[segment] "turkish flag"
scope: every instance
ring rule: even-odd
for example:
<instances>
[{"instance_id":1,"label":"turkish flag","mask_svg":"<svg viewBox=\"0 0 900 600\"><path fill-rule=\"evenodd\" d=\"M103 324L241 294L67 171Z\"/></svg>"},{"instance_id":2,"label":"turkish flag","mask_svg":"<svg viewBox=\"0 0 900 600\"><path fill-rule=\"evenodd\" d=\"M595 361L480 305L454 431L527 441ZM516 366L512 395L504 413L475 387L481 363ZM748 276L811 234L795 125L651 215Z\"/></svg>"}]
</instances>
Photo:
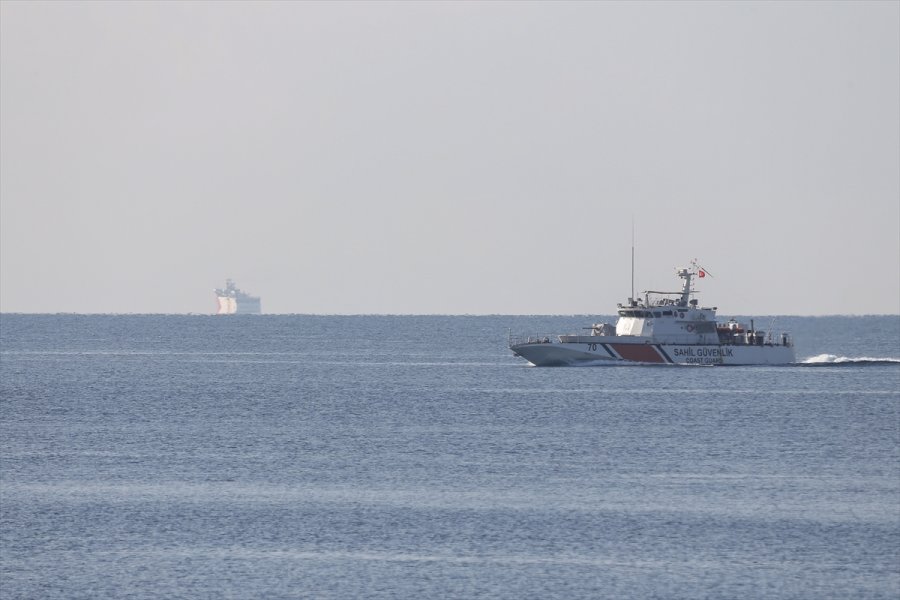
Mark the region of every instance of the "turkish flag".
<instances>
[{"instance_id":1,"label":"turkish flag","mask_svg":"<svg viewBox=\"0 0 900 600\"><path fill-rule=\"evenodd\" d=\"M705 271L701 269L700 271L699 269L699 276L700 278L704 278L706 275Z\"/></svg>"}]
</instances>

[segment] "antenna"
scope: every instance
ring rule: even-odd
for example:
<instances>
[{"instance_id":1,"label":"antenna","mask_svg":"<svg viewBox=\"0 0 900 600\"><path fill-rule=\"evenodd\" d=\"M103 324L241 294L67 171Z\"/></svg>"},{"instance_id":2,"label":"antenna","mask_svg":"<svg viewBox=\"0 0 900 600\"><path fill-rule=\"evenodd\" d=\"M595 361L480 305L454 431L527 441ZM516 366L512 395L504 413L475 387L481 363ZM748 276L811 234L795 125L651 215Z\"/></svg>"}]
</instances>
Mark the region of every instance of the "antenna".
<instances>
[{"instance_id":1,"label":"antenna","mask_svg":"<svg viewBox=\"0 0 900 600\"><path fill-rule=\"evenodd\" d=\"M634 237L634 217L632 214L632 233L631 256L631 296L632 300L635 296L634 291L634 250L635 244Z\"/></svg>"}]
</instances>

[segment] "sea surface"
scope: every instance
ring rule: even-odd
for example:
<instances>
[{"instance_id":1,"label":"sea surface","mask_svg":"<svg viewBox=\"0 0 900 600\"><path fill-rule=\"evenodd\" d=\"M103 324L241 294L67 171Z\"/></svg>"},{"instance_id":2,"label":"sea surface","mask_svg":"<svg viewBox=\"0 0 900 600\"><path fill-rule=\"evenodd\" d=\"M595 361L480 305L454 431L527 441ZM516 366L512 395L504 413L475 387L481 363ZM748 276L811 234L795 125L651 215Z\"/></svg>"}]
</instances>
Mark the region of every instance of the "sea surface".
<instances>
[{"instance_id":1,"label":"sea surface","mask_svg":"<svg viewBox=\"0 0 900 600\"><path fill-rule=\"evenodd\" d=\"M103 316L2 314L0 318L0 599L81 598L510 598L899 598L900 594L900 316L756 319L757 328L792 331L802 363L784 367L647 367L533 368L506 350L507 333L577 332L602 316Z\"/></svg>"}]
</instances>

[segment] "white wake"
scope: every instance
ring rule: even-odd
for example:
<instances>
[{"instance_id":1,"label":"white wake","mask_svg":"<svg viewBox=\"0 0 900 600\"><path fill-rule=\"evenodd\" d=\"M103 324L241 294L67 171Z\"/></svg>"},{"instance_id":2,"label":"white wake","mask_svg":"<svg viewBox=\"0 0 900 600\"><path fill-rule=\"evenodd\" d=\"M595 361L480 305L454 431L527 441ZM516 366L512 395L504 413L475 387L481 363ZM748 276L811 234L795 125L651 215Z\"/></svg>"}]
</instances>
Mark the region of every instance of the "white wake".
<instances>
[{"instance_id":1,"label":"white wake","mask_svg":"<svg viewBox=\"0 0 900 600\"><path fill-rule=\"evenodd\" d=\"M821 354L816 356L810 357L802 361L803 364L832 364L855 363L900 363L900 359L896 358L854 357L839 356L831 354Z\"/></svg>"}]
</instances>

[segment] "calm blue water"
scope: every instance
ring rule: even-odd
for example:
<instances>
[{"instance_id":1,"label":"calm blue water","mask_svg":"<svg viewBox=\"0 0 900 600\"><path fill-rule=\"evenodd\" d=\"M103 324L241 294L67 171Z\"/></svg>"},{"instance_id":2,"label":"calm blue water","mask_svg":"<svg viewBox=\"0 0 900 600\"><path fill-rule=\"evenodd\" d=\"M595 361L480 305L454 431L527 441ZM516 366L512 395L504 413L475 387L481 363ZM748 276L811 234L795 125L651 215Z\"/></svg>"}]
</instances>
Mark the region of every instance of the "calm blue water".
<instances>
[{"instance_id":1,"label":"calm blue water","mask_svg":"<svg viewBox=\"0 0 900 600\"><path fill-rule=\"evenodd\" d=\"M897 598L900 593L900 361L900 317L780 318L776 327L794 332L800 358L818 362L790 367L628 367L536 369L506 351L507 327L516 332L576 331L599 317L35 316L4 314L0 324L0 598L22 598L812 598Z\"/></svg>"}]
</instances>

